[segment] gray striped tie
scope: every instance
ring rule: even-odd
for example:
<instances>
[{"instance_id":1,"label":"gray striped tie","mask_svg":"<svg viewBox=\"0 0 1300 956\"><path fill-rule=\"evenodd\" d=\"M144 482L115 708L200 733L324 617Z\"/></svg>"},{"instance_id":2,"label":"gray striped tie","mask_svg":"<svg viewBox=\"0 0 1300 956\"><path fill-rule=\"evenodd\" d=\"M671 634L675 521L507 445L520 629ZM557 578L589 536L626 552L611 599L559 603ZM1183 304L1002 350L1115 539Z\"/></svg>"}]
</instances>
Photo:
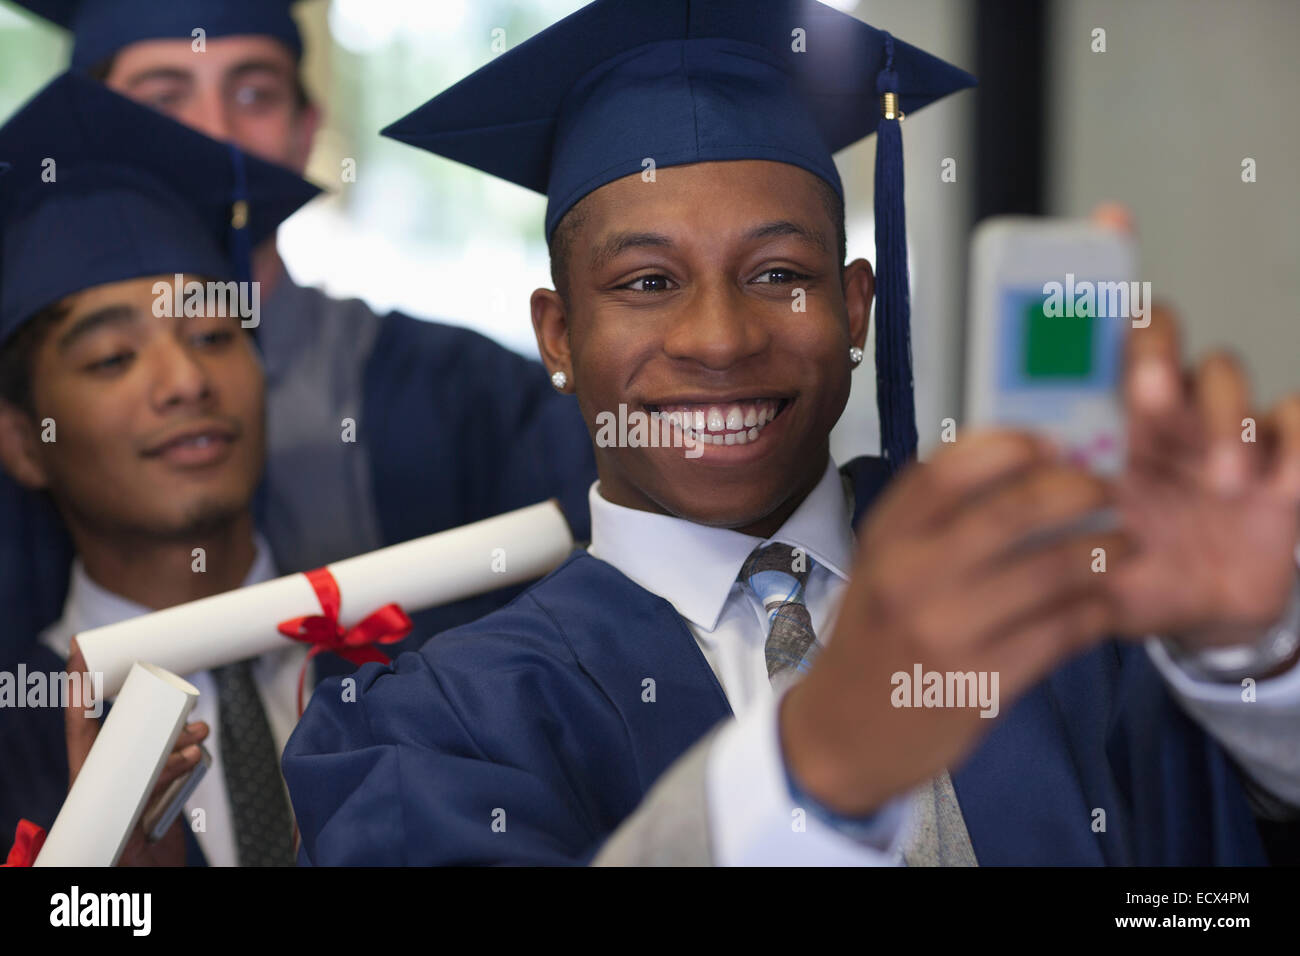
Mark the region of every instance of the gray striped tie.
<instances>
[{"instance_id":1,"label":"gray striped tie","mask_svg":"<svg viewBox=\"0 0 1300 956\"><path fill-rule=\"evenodd\" d=\"M802 673L808 670L819 649L809 613L804 603L804 589L813 560L801 551L797 556L791 546L779 542L755 549L741 569L739 580L751 588L761 601L769 619L769 629L765 645L765 655L769 680L793 668Z\"/></svg>"},{"instance_id":2,"label":"gray striped tie","mask_svg":"<svg viewBox=\"0 0 1300 956\"><path fill-rule=\"evenodd\" d=\"M226 790L230 801L239 866L294 866L292 818L280 775L277 748L253 677L250 659L215 669L214 676L218 690L219 743Z\"/></svg>"}]
</instances>

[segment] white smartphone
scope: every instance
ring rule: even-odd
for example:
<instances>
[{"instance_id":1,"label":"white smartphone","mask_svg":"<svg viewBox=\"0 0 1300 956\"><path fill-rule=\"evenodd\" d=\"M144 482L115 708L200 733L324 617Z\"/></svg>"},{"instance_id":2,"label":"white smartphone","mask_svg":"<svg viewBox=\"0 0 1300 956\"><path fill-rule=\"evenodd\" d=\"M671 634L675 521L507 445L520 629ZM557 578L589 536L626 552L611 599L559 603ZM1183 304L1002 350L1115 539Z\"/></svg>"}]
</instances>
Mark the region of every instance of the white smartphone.
<instances>
[{"instance_id":1,"label":"white smartphone","mask_svg":"<svg viewBox=\"0 0 1300 956\"><path fill-rule=\"evenodd\" d=\"M1128 328L1150 322L1150 283L1138 283L1134 240L1119 231L1081 221L1000 216L981 223L972 239L970 320L968 338L965 421L967 425L1017 427L1044 433L1057 442L1070 460L1103 474L1114 474L1123 467L1125 438L1123 412L1119 391L1124 343Z\"/></svg>"}]
</instances>

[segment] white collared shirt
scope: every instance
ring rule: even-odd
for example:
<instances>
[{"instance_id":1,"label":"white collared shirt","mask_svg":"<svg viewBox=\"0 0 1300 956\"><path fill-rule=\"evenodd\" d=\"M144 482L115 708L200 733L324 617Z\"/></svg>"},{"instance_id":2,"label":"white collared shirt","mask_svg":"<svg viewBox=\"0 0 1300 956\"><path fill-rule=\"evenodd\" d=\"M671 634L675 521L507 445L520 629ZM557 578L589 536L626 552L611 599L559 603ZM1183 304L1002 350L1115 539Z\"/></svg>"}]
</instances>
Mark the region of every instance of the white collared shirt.
<instances>
[{"instance_id":1,"label":"white collared shirt","mask_svg":"<svg viewBox=\"0 0 1300 956\"><path fill-rule=\"evenodd\" d=\"M237 866L237 851L221 756L221 744L216 683L211 670L183 676L201 693L188 721L205 721L211 729L204 743L212 758L212 765L187 802L185 822L196 826L197 810L201 810L204 829L196 829L195 836L207 860L211 866ZM40 641L66 661L72 637L76 634L150 613L149 609L118 596L91 581L79 559L73 565L69 590L62 617L40 634ZM285 647L257 658L251 669L279 755L297 723L296 695L299 674L308 650L305 644L287 642ZM268 545L260 536L256 536L256 556L243 587L273 579L277 574ZM311 687L311 673L307 674L307 687Z\"/></svg>"},{"instance_id":2,"label":"white collared shirt","mask_svg":"<svg viewBox=\"0 0 1300 956\"><path fill-rule=\"evenodd\" d=\"M725 692L736 718L719 735L710 752L706 775L713 858L721 865L751 864L766 865L878 865L898 862L907 818L907 801L899 798L882 810L881 845L872 847L846 837L795 806L787 787L777 728L778 693L768 679L764 649L769 620L757 597L737 580L741 567L754 548L776 540L801 549L812 559L804 599L820 643L829 639L852 562L854 541L845 484L832 460L828 463L821 480L776 533L768 541L731 530L709 527L683 519L618 506L601 497L597 481L589 493L592 522L591 554L615 567L635 583L668 601L684 619Z\"/></svg>"}]
</instances>

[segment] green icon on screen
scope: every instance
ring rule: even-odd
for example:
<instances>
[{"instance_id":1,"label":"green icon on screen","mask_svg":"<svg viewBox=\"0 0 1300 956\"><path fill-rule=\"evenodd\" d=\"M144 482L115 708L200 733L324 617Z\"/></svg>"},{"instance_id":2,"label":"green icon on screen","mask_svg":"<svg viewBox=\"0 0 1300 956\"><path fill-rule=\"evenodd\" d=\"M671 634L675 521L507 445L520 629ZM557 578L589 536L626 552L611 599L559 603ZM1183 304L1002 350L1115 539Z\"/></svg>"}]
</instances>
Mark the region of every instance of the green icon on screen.
<instances>
[{"instance_id":1,"label":"green icon on screen","mask_svg":"<svg viewBox=\"0 0 1300 956\"><path fill-rule=\"evenodd\" d=\"M1094 316L1046 316L1043 301L1034 301L1027 306L1025 320L1024 376L1030 380L1057 379L1084 379L1093 374L1094 340Z\"/></svg>"}]
</instances>

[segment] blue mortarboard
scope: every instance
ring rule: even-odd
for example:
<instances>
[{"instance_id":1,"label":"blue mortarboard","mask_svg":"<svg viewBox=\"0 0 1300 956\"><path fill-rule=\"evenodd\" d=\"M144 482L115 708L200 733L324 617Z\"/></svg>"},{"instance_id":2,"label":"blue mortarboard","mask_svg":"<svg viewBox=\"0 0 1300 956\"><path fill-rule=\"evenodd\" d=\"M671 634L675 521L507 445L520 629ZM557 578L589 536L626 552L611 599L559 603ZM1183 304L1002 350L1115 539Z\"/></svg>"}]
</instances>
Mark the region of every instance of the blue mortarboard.
<instances>
[{"instance_id":1,"label":"blue mortarboard","mask_svg":"<svg viewBox=\"0 0 1300 956\"><path fill-rule=\"evenodd\" d=\"M193 29L202 28L208 38L249 34L268 35L280 40L299 58L302 52L301 36L290 11L295 0L14 0L21 6L49 21L70 31L73 36L72 70L86 71L106 60L128 44L145 39L172 38L191 39Z\"/></svg>"},{"instance_id":2,"label":"blue mortarboard","mask_svg":"<svg viewBox=\"0 0 1300 956\"><path fill-rule=\"evenodd\" d=\"M223 279L248 279L248 251L319 190L288 170L246 155L115 93L95 81L70 72L57 77L0 128L0 155L11 167L0 179L0 343L40 310L70 294L99 285L143 276L188 273Z\"/></svg>"},{"instance_id":3,"label":"blue mortarboard","mask_svg":"<svg viewBox=\"0 0 1300 956\"><path fill-rule=\"evenodd\" d=\"M874 132L878 132L875 203L877 259L876 361L882 447L895 468L915 454L900 116L975 82L969 74L854 18L811 0L657 0L653 3L597 0L498 58L384 130L384 135L466 164L547 195L546 235L549 240L565 212L598 187L641 170L646 157L660 167L718 160L763 159L794 164L822 178L844 196L831 154Z\"/></svg>"}]
</instances>

